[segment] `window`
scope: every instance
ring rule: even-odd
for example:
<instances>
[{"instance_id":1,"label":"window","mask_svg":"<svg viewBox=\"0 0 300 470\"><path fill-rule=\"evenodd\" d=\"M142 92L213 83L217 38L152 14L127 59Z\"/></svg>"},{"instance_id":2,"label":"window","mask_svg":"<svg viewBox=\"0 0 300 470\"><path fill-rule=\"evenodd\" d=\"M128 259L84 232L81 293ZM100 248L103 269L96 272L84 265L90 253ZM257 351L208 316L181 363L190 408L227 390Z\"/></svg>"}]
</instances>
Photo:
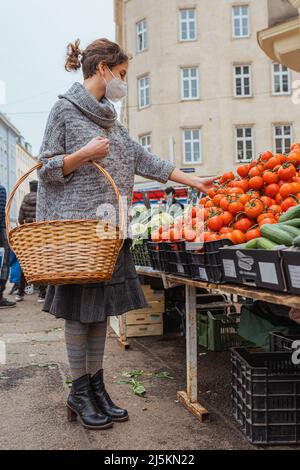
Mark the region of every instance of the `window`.
<instances>
[{"instance_id":1,"label":"window","mask_svg":"<svg viewBox=\"0 0 300 470\"><path fill-rule=\"evenodd\" d=\"M182 9L184 10L180 10L179 14L180 18L180 41L191 41L196 40L197 36L196 19L196 9Z\"/></svg>"},{"instance_id":2,"label":"window","mask_svg":"<svg viewBox=\"0 0 300 470\"><path fill-rule=\"evenodd\" d=\"M139 141L143 148L149 152L151 152L151 134L145 134L147 135L140 136Z\"/></svg>"},{"instance_id":3,"label":"window","mask_svg":"<svg viewBox=\"0 0 300 470\"><path fill-rule=\"evenodd\" d=\"M292 145L292 125L290 124L283 124L279 125L274 125L274 147L276 151L276 153L285 154L285 153L289 153L291 145Z\"/></svg>"},{"instance_id":4,"label":"window","mask_svg":"<svg viewBox=\"0 0 300 470\"><path fill-rule=\"evenodd\" d=\"M193 163L201 163L201 129L186 129L183 131L184 147L184 163L188 164Z\"/></svg>"},{"instance_id":5,"label":"window","mask_svg":"<svg viewBox=\"0 0 300 470\"><path fill-rule=\"evenodd\" d=\"M142 78L138 80L139 98L139 108L142 109L146 107L150 106L150 81L148 76Z\"/></svg>"},{"instance_id":6,"label":"window","mask_svg":"<svg viewBox=\"0 0 300 470\"><path fill-rule=\"evenodd\" d=\"M281 95L290 94L291 92L291 83L290 70L286 66L279 64L274 63L272 66L273 70L273 94L276 95Z\"/></svg>"},{"instance_id":7,"label":"window","mask_svg":"<svg viewBox=\"0 0 300 470\"><path fill-rule=\"evenodd\" d=\"M198 69L194 67L195 68L182 68L181 71L181 96L183 100L188 100L199 99L199 78Z\"/></svg>"},{"instance_id":8,"label":"window","mask_svg":"<svg viewBox=\"0 0 300 470\"><path fill-rule=\"evenodd\" d=\"M236 130L236 154L237 162L247 162L252 160L254 155L253 129L252 127L237 127Z\"/></svg>"},{"instance_id":9,"label":"window","mask_svg":"<svg viewBox=\"0 0 300 470\"><path fill-rule=\"evenodd\" d=\"M252 96L252 90L251 69L251 65L240 65L238 66L234 66L234 81L235 79L234 96L237 97L248 97Z\"/></svg>"},{"instance_id":10,"label":"window","mask_svg":"<svg viewBox=\"0 0 300 470\"><path fill-rule=\"evenodd\" d=\"M143 20L137 23L137 51L138 53L142 52L146 50L148 46L148 41L147 24L147 20Z\"/></svg>"},{"instance_id":11,"label":"window","mask_svg":"<svg viewBox=\"0 0 300 470\"><path fill-rule=\"evenodd\" d=\"M250 37L249 36L249 7L246 5L242 6L234 6L232 9L232 34L234 38Z\"/></svg>"}]
</instances>

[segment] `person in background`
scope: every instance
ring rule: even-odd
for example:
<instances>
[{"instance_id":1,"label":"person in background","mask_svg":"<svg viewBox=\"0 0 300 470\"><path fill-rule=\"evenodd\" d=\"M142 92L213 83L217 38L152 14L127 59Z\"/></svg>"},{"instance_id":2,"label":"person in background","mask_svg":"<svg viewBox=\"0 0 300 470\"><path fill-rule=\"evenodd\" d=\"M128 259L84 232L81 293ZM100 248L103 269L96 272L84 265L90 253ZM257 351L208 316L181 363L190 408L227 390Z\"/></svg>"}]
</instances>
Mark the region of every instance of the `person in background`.
<instances>
[{"instance_id":1,"label":"person in background","mask_svg":"<svg viewBox=\"0 0 300 470\"><path fill-rule=\"evenodd\" d=\"M17 303L6 300L3 295L9 275L9 255L10 251L6 233L5 220L6 195L6 193L4 186L0 185L0 247L4 248L5 252L3 265L0 274L0 309L15 307Z\"/></svg>"},{"instance_id":2,"label":"person in background","mask_svg":"<svg viewBox=\"0 0 300 470\"><path fill-rule=\"evenodd\" d=\"M171 212L170 211L174 212L174 210L179 208L183 210L184 209L184 205L178 200L175 198L176 191L174 187L171 186L166 188L165 193L165 198L163 202L165 204L165 208L167 212Z\"/></svg>"},{"instance_id":3,"label":"person in background","mask_svg":"<svg viewBox=\"0 0 300 470\"><path fill-rule=\"evenodd\" d=\"M26 194L22 202L19 212L18 222L21 225L35 221L36 217L37 192L38 186L38 181L34 180L29 183L30 189L30 193ZM23 271L21 271L20 281L19 286L19 290L16 296L16 301L18 302L24 300L26 282ZM38 302L44 302L46 290L46 287L40 285L39 289Z\"/></svg>"}]
</instances>

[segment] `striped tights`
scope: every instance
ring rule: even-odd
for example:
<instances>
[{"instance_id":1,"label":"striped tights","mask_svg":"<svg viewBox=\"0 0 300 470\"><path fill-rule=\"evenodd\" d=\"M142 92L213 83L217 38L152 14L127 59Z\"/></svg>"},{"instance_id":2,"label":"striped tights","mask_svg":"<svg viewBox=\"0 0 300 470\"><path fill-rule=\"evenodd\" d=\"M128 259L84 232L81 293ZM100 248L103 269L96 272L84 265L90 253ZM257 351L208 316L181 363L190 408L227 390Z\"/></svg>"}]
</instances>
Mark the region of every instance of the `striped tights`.
<instances>
[{"instance_id":1,"label":"striped tights","mask_svg":"<svg viewBox=\"0 0 300 470\"><path fill-rule=\"evenodd\" d=\"M94 323L88 324L75 321L65 320L65 338L66 346L69 362L72 378L74 380L87 374L91 374L93 376L98 370L103 368L103 359L107 329L107 321L99 323Z\"/></svg>"}]
</instances>

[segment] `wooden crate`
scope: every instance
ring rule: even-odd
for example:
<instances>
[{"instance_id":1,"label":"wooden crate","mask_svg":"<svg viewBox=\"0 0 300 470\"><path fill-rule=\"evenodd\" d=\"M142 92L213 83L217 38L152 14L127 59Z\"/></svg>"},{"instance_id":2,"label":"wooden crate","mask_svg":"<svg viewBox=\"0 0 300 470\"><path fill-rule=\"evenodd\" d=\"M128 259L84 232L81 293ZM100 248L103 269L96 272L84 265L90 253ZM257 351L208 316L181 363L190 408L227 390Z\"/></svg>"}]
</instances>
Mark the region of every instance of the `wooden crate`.
<instances>
[{"instance_id":1,"label":"wooden crate","mask_svg":"<svg viewBox=\"0 0 300 470\"><path fill-rule=\"evenodd\" d=\"M134 325L127 325L126 330L127 337L151 336L156 336L160 335L160 337L163 333L163 323L158 323L160 324L156 324Z\"/></svg>"},{"instance_id":2,"label":"wooden crate","mask_svg":"<svg viewBox=\"0 0 300 470\"><path fill-rule=\"evenodd\" d=\"M127 313L126 314L126 324L127 326L131 325L146 324L152 324L163 323L163 312L155 313L141 313L129 312Z\"/></svg>"}]
</instances>

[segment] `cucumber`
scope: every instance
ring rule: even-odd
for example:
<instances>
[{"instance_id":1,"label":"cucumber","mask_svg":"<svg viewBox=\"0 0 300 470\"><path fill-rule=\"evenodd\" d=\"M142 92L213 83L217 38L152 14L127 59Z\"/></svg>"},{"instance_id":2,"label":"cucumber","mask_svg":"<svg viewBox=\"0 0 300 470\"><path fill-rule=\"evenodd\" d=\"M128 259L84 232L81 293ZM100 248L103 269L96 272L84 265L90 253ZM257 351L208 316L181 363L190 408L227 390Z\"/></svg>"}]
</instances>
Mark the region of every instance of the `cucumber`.
<instances>
[{"instance_id":1,"label":"cucumber","mask_svg":"<svg viewBox=\"0 0 300 470\"><path fill-rule=\"evenodd\" d=\"M266 224L261 227L261 232L263 236L264 237L280 245L291 246L293 245L293 237L288 233L281 228L279 228L279 224Z\"/></svg>"},{"instance_id":2,"label":"cucumber","mask_svg":"<svg viewBox=\"0 0 300 470\"><path fill-rule=\"evenodd\" d=\"M297 219L287 220L289 221L279 223L279 225L287 225L295 227L300 228L300 218L295 218Z\"/></svg>"},{"instance_id":3,"label":"cucumber","mask_svg":"<svg viewBox=\"0 0 300 470\"><path fill-rule=\"evenodd\" d=\"M299 236L297 237L293 240L293 243L295 247L300 247L300 236Z\"/></svg>"},{"instance_id":4,"label":"cucumber","mask_svg":"<svg viewBox=\"0 0 300 470\"><path fill-rule=\"evenodd\" d=\"M245 249L256 249L257 247L257 242L258 238L251 240L245 244Z\"/></svg>"},{"instance_id":5,"label":"cucumber","mask_svg":"<svg viewBox=\"0 0 300 470\"><path fill-rule=\"evenodd\" d=\"M300 236L300 229L299 229L296 227L288 225L282 224L278 224L280 225L280 229L285 231L285 232L289 234L294 238L298 236Z\"/></svg>"},{"instance_id":6,"label":"cucumber","mask_svg":"<svg viewBox=\"0 0 300 470\"><path fill-rule=\"evenodd\" d=\"M296 206L291 208L284 214L279 218L279 223L286 222L286 221L298 218L300 218L300 204Z\"/></svg>"},{"instance_id":7,"label":"cucumber","mask_svg":"<svg viewBox=\"0 0 300 470\"><path fill-rule=\"evenodd\" d=\"M261 249L270 250L275 249L278 245L278 243L274 243L274 242L266 238L262 237L261 237L257 239L257 249Z\"/></svg>"}]
</instances>

